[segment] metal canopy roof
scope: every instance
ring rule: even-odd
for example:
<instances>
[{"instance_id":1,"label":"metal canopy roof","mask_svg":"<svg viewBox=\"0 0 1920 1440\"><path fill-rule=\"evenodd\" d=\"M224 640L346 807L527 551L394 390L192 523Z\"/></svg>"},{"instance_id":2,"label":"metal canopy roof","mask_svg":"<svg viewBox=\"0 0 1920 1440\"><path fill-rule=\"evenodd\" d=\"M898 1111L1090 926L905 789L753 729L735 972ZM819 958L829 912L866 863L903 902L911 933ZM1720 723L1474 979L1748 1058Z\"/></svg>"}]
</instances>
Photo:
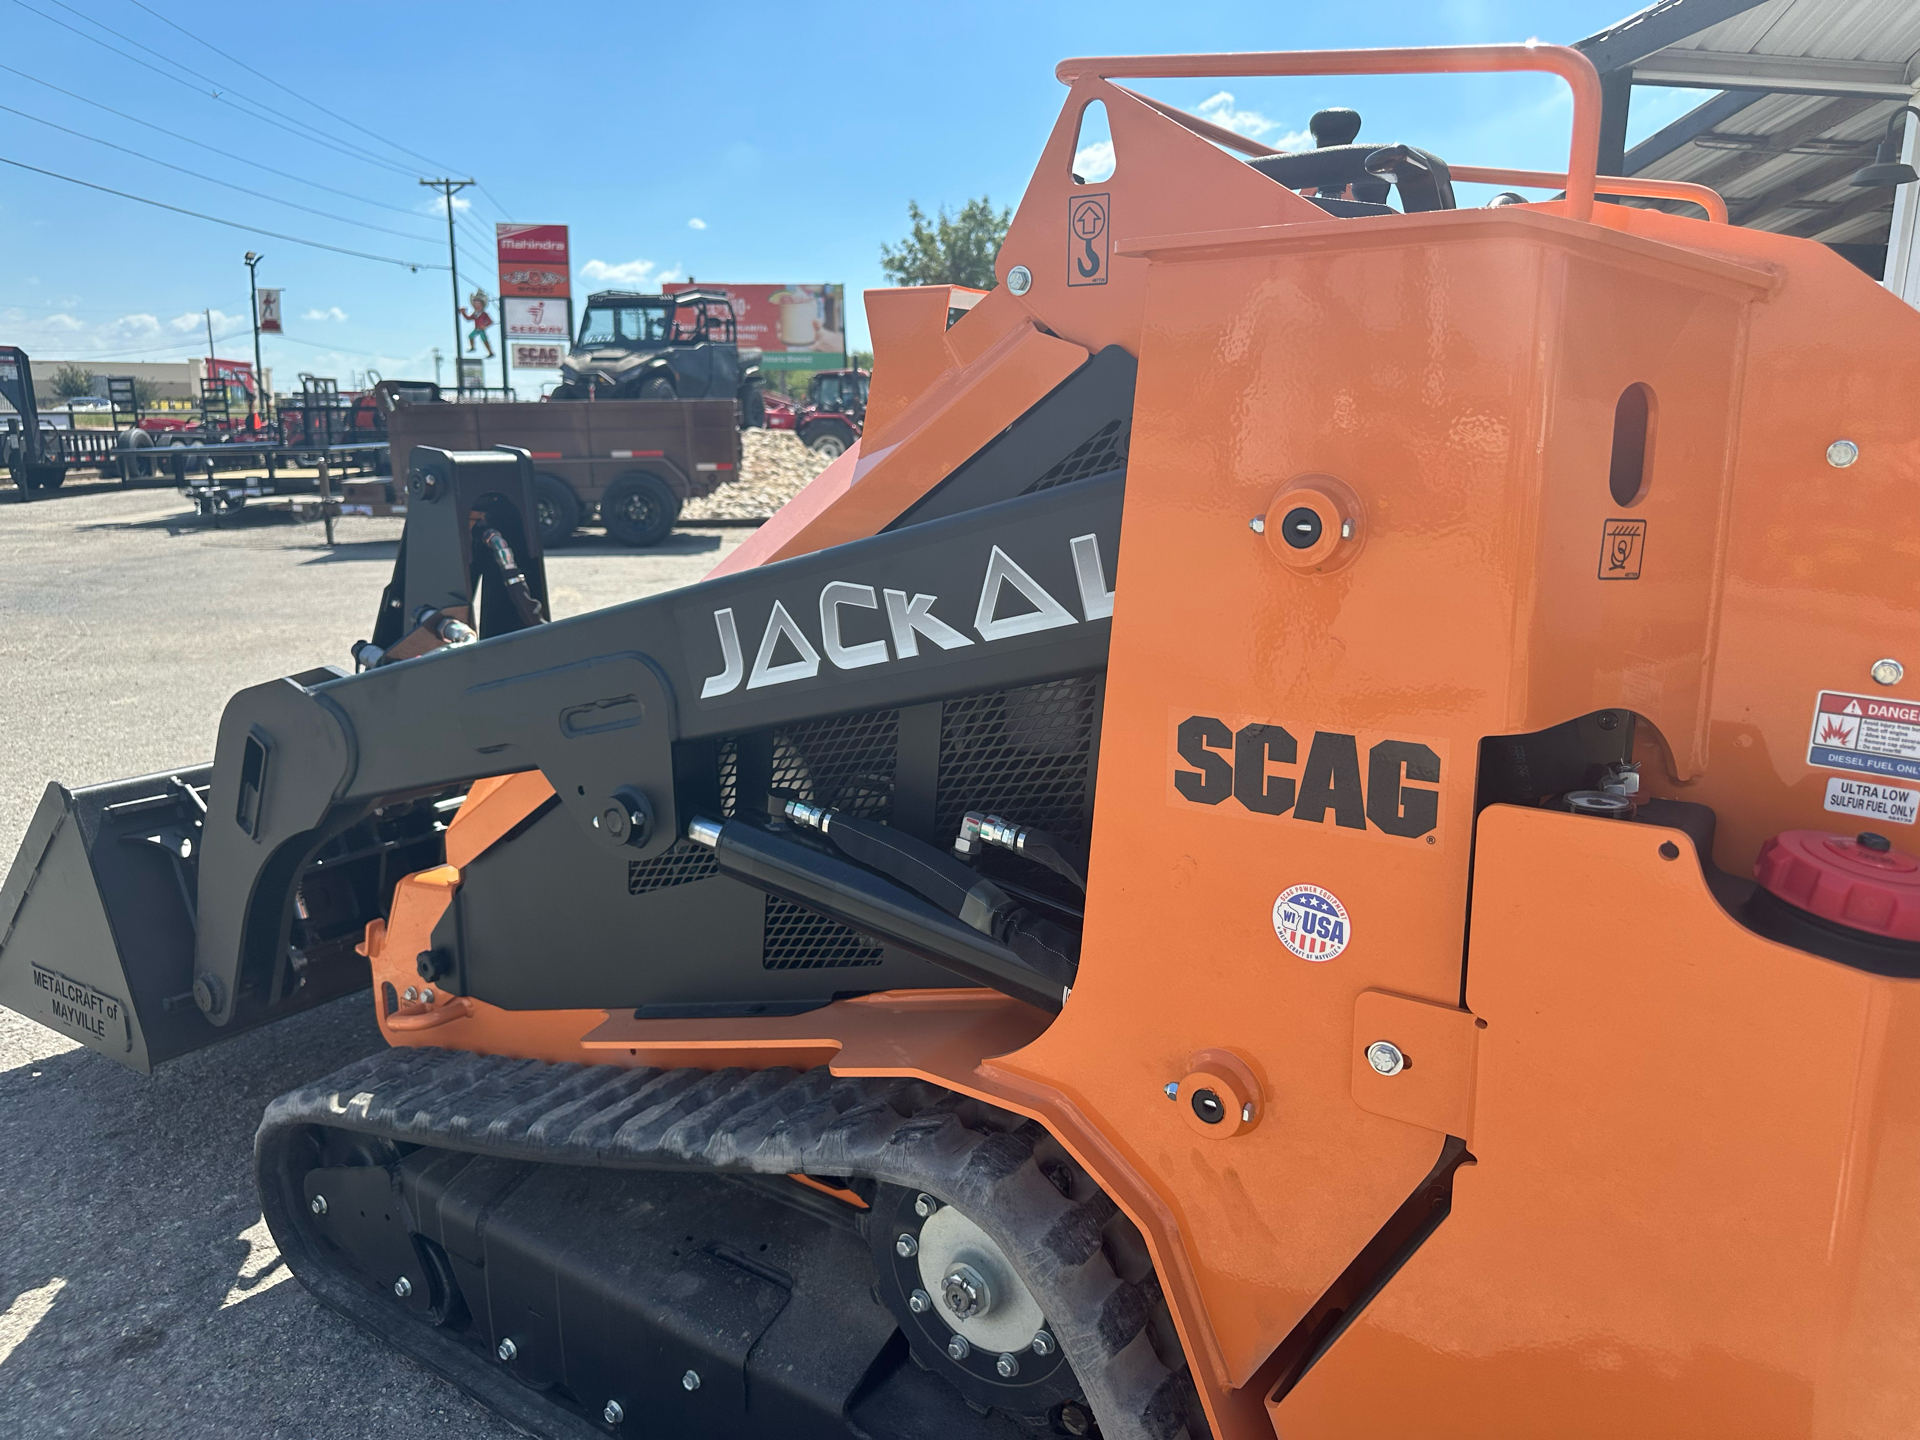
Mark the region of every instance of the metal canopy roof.
<instances>
[{"instance_id":1,"label":"metal canopy roof","mask_svg":"<svg viewBox=\"0 0 1920 1440\"><path fill-rule=\"evenodd\" d=\"M1920 4L1913 0L1666 0L1578 43L1601 72L1606 96L1601 171L1702 183L1725 195L1733 223L1832 243L1877 275L1884 257L1897 190L1849 186L1851 173L1870 162L1890 117L1901 103L1912 103L1920 71ZM1716 89L1723 92L1632 148L1624 151L1627 107L1636 84Z\"/></svg>"}]
</instances>

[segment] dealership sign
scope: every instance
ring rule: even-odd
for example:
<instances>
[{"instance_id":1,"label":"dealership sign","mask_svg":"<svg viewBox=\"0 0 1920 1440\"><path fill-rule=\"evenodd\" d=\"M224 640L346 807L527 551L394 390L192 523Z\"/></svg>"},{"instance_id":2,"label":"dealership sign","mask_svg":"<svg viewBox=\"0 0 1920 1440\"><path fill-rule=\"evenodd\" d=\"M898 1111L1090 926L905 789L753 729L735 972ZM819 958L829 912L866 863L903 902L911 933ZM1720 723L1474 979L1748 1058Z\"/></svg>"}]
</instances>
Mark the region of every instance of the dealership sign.
<instances>
[{"instance_id":1,"label":"dealership sign","mask_svg":"<svg viewBox=\"0 0 1920 1440\"><path fill-rule=\"evenodd\" d=\"M828 369L845 367L847 347L844 284L773 284L721 285L680 283L662 285L663 292L670 294L693 288L727 293L735 315L738 345L761 349L763 369Z\"/></svg>"},{"instance_id":2,"label":"dealership sign","mask_svg":"<svg viewBox=\"0 0 1920 1440\"><path fill-rule=\"evenodd\" d=\"M516 342L510 344L510 363L515 370L559 370L568 347L565 343L549 344L533 344Z\"/></svg>"},{"instance_id":3,"label":"dealership sign","mask_svg":"<svg viewBox=\"0 0 1920 1440\"><path fill-rule=\"evenodd\" d=\"M502 301L506 337L510 341L556 342L564 345L569 340L568 303L565 299L509 297Z\"/></svg>"},{"instance_id":4,"label":"dealership sign","mask_svg":"<svg viewBox=\"0 0 1920 1440\"><path fill-rule=\"evenodd\" d=\"M562 225L500 224L495 225L500 294L504 297L565 298L571 296L568 227Z\"/></svg>"},{"instance_id":5,"label":"dealership sign","mask_svg":"<svg viewBox=\"0 0 1920 1440\"><path fill-rule=\"evenodd\" d=\"M281 290L277 288L257 290L258 311L257 316L257 330L263 334L283 334L281 310Z\"/></svg>"}]
</instances>

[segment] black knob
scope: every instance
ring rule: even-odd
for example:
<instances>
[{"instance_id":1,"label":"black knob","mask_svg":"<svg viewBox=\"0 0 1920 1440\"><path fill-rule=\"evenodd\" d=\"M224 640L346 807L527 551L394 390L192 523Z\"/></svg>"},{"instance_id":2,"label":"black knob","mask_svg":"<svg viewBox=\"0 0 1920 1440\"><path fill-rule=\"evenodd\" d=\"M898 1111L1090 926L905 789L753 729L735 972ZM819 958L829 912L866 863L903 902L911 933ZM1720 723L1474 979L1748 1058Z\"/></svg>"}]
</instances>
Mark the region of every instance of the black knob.
<instances>
[{"instance_id":1,"label":"black knob","mask_svg":"<svg viewBox=\"0 0 1920 1440\"><path fill-rule=\"evenodd\" d=\"M1331 108L1318 111L1309 119L1309 129L1318 147L1339 146L1353 143L1361 128L1362 118L1356 111L1345 108Z\"/></svg>"},{"instance_id":2,"label":"black knob","mask_svg":"<svg viewBox=\"0 0 1920 1440\"><path fill-rule=\"evenodd\" d=\"M1318 542L1322 534L1322 522L1318 513L1310 507L1302 506L1290 510L1283 519L1281 527L1283 540L1290 547L1303 550L1308 549Z\"/></svg>"},{"instance_id":3,"label":"black knob","mask_svg":"<svg viewBox=\"0 0 1920 1440\"><path fill-rule=\"evenodd\" d=\"M1856 843L1860 848L1877 853L1886 853L1892 850L1891 841L1885 836L1872 832L1861 832L1856 837Z\"/></svg>"},{"instance_id":4,"label":"black knob","mask_svg":"<svg viewBox=\"0 0 1920 1440\"><path fill-rule=\"evenodd\" d=\"M1202 1122L1210 1125L1219 1124L1225 1119L1226 1111L1224 1104L1216 1092L1208 1088L1201 1088L1194 1092L1191 1099L1192 1108L1195 1114Z\"/></svg>"}]
</instances>

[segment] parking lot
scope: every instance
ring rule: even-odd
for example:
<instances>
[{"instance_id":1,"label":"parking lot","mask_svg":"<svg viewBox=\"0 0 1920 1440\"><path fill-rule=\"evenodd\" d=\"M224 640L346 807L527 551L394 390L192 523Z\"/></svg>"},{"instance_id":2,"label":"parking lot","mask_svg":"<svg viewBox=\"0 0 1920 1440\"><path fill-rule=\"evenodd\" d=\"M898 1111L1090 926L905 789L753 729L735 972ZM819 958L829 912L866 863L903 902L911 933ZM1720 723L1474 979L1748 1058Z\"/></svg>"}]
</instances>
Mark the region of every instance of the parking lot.
<instances>
[{"instance_id":1,"label":"parking lot","mask_svg":"<svg viewBox=\"0 0 1920 1440\"><path fill-rule=\"evenodd\" d=\"M140 1076L8 1011L0 1019L0 1435L11 1437L495 1437L519 1432L312 1301L280 1264L262 1225L251 1178L251 1133L271 1097L381 1045L366 1001L356 996ZM175 492L75 483L53 498L22 505L0 487L0 863L9 863L47 780L86 784L210 759L224 700L240 687L326 663L348 665L348 644L366 636L402 528L397 520L342 520L335 549L323 547L320 527L250 510L216 528L195 518ZM567 616L698 579L749 531L685 529L655 551L632 552L590 535L547 559L554 614Z\"/></svg>"}]
</instances>

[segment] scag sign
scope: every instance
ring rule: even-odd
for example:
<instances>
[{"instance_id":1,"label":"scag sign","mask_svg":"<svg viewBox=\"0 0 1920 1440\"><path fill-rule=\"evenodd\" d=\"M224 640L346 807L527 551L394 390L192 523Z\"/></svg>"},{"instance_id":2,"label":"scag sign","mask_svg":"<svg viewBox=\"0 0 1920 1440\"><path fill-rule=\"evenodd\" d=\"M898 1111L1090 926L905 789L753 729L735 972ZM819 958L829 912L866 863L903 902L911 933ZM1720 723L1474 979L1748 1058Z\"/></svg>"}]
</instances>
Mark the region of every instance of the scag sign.
<instances>
[{"instance_id":1,"label":"scag sign","mask_svg":"<svg viewBox=\"0 0 1920 1440\"><path fill-rule=\"evenodd\" d=\"M1440 818L1441 753L1431 744L1411 739L1381 738L1362 747L1359 735L1315 729L1305 745L1284 725L1259 720L1234 727L1213 716L1191 715L1175 724L1172 787L1181 801L1208 806L1230 805L1236 811L1344 829L1433 842Z\"/></svg>"}]
</instances>

